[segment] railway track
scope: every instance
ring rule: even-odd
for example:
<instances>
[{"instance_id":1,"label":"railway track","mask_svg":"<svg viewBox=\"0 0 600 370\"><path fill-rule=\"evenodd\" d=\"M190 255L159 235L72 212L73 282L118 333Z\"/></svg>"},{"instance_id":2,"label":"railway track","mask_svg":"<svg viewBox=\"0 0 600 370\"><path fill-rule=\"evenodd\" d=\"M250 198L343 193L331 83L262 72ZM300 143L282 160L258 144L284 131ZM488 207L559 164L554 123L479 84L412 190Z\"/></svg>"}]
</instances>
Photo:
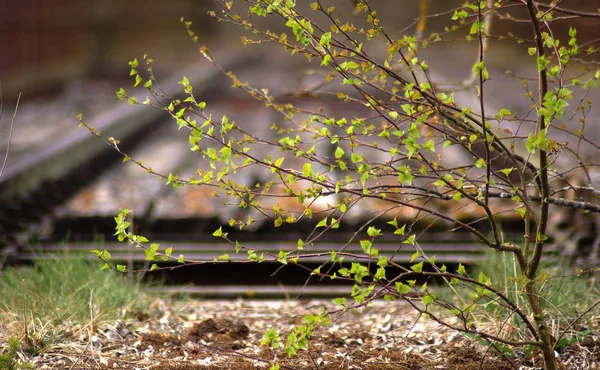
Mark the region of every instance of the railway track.
<instances>
[{"instance_id":1,"label":"railway track","mask_svg":"<svg viewBox=\"0 0 600 370\"><path fill-rule=\"evenodd\" d=\"M298 252L296 242L285 240L243 243L244 247L250 248L266 255L276 255L281 250L293 252L292 256L300 256L302 267L292 264L284 266L277 262L268 258L261 264L247 264L247 253L236 254L233 246L227 243L211 242L207 235L202 242L158 241L162 247L172 247L174 255L183 254L188 259L197 262L182 266L174 261L158 262L159 270L144 275L151 280L165 281L166 285L159 287L150 287L150 291L172 294L178 293L199 296L206 298L230 298L235 297L258 298L333 297L349 294L353 283L346 281L335 281L311 278L305 268L314 269L322 265L324 270L331 265L327 256L309 256L320 253L327 254L333 250L340 251L340 244L333 241L318 243ZM107 242L101 243L77 242L67 242L61 243L43 242L30 249L21 251L13 262L26 263L55 254L63 258L80 258L84 256L90 259L97 258L88 252L93 249L107 250L111 255L112 263L126 264L132 269L146 271L150 265L143 250L124 243ZM418 243L425 259L434 255L437 264L444 264L453 270L460 263L466 266L472 266L485 258L481 247L468 240L446 242L438 240ZM404 266L410 266L414 248L390 242L384 242L379 245L379 254ZM345 247L344 252L358 257L347 256L344 263L337 265L336 269L343 266L349 267L352 262L366 262L360 256L365 255L357 241ZM229 263L211 264L225 254L229 255ZM400 271L389 269L388 278ZM350 235L344 234L339 236L341 241Z\"/></svg>"},{"instance_id":2,"label":"railway track","mask_svg":"<svg viewBox=\"0 0 600 370\"><path fill-rule=\"evenodd\" d=\"M17 161L9 163L0 179L0 245L4 246L3 255L13 253L19 245L26 244L28 239L39 233L44 224L52 221L55 209L66 201L80 190L94 181L103 173L110 170L112 165L120 161L122 157L106 144L83 129L78 129L49 142L38 143L38 147L19 157ZM120 139L120 149L127 152L141 145L154 130L148 129L165 117L159 109L146 109L120 104L115 100L115 104L107 107L103 113L92 118L88 123L102 133L104 137L114 137ZM191 83L199 87L194 91L201 98L224 82L222 74L214 68L203 68L192 67L174 73L173 78L168 78L161 86L165 94L176 99L184 95L179 82L182 76L187 76ZM234 69L244 65L255 63L260 57L258 53L226 57L226 68ZM76 112L73 112L73 126L77 125Z\"/></svg>"},{"instance_id":3,"label":"railway track","mask_svg":"<svg viewBox=\"0 0 600 370\"><path fill-rule=\"evenodd\" d=\"M167 262L161 264L159 273L166 286L158 289L164 292L191 294L214 298L236 297L267 298L293 298L299 296L331 297L346 294L350 291L347 283L307 279L307 271L292 265L283 267L277 262L241 265L234 263L246 259L246 255L236 255L231 244L220 243L211 233L224 223L220 206L198 210L187 216L169 212L169 206L177 211L195 202L207 206L206 194L195 195L180 204L170 196L171 188L139 180L131 180L131 173L114 165L121 162L120 155L86 130L80 129L61 136L36 149L20 155L6 170L0 182L0 245L4 259L12 263L25 263L57 253L63 257L83 254L91 258L90 249L107 249L115 261L139 268L148 267L143 251L110 239L114 229L113 217L122 203L123 187L143 187L144 194L131 201L136 215L134 224L140 233L184 255L189 259L209 262L224 254L230 254L231 263L217 265L208 263L183 266ZM120 140L119 148L128 154L137 151L141 160L153 155L164 161L164 173L193 171L197 163L191 160L184 140L169 131L173 124L162 124L165 117L160 110L139 108L120 103L105 109L86 123L103 132L103 137L114 137ZM451 266L470 265L483 260L482 248L469 236L459 233L448 234L447 228L418 228L414 232L428 231L420 245L425 256L436 256L436 262ZM177 72L160 87L170 96L178 98L182 90L178 82L183 75L189 79L200 100L218 92L226 102L219 109L226 112L236 108L242 116L254 115L256 106L223 93L219 88L229 83L216 68L210 66L204 69L194 68ZM315 228L313 223L277 228L264 224L252 232L241 233L231 230L230 237L246 242L249 248L276 255L279 250L295 251L298 238L304 238ZM352 225L325 236L313 246L306 248L305 253L326 252L340 249L341 245L352 238ZM380 254L408 267L414 248L399 248L398 241L390 234L381 239ZM241 70L249 76L261 56L256 53L221 57L225 69ZM302 259L307 268L315 268L327 262L325 256ZM345 248L345 252L358 255L364 254L358 242L360 235ZM108 204L116 208L107 208L99 215L97 199L103 196L110 196ZM185 150L161 152L163 147L176 147L181 141ZM93 243L99 236L108 238L104 243ZM90 202L88 214L81 209L86 202ZM122 188L113 185L121 180ZM68 242L60 242L69 234ZM271 119L258 116L255 120Z\"/></svg>"}]
</instances>

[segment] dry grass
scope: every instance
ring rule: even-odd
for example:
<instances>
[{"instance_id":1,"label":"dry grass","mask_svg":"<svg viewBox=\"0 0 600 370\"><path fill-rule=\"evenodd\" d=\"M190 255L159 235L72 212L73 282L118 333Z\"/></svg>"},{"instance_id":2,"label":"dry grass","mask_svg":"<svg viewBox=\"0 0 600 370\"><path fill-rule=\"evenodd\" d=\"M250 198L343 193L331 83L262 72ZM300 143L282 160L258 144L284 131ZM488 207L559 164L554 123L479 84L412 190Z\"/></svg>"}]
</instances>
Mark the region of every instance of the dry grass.
<instances>
[{"instance_id":1,"label":"dry grass","mask_svg":"<svg viewBox=\"0 0 600 370\"><path fill-rule=\"evenodd\" d=\"M526 369L541 368L541 357L534 352L527 356L521 351L517 351L511 356L502 356L487 346L440 326L429 320L420 319L408 305L400 302L393 303L380 301L358 312L351 310L341 315L334 315L332 325L315 331L308 350L299 351L298 356L290 359L283 353L260 345L263 333L273 325L285 340L293 325L297 325L305 314L318 312L323 308L334 309L330 303L319 301L210 301L188 300L167 301L155 300L142 311L130 311L125 314L128 319L98 328L91 338L73 338L70 342L57 345L42 355L28 355L27 359L38 369L179 369L268 369L273 360L279 362L283 369L368 369L372 370L395 369ZM597 333L588 336L582 341L559 351L563 369L589 369L599 365L600 341Z\"/></svg>"},{"instance_id":2,"label":"dry grass","mask_svg":"<svg viewBox=\"0 0 600 370\"><path fill-rule=\"evenodd\" d=\"M18 351L13 349L11 370L24 369L27 363L37 369L207 369L228 368L232 369L269 368L271 361L279 361L283 368L300 369L490 369L533 368L542 366L538 353L520 349L502 354L492 349L482 341L474 340L418 316L409 306L400 302L377 302L362 311L349 310L342 315L334 315L332 325L315 331L308 351L301 350L296 358L289 359L283 354L260 345L263 334L272 326L279 330L284 341L293 326L299 324L305 314L334 309L333 305L320 301L232 301L162 300L144 295L142 286L111 271L100 271L98 264L83 258L43 260L31 268L11 269L4 271L0 284L0 292L4 299L0 301L0 352L8 353L10 341L19 343ZM572 325L565 337L565 346L557 349L563 369L586 369L600 366L600 337L597 331L598 315L590 311L590 317L580 325ZM518 335L520 327L512 321L502 322L498 312L482 307L478 316L487 329L501 334ZM552 306L562 313L554 323L554 333L560 333L583 306L583 301L569 302L558 300ZM560 290L576 288L572 285L557 285Z\"/></svg>"},{"instance_id":3,"label":"dry grass","mask_svg":"<svg viewBox=\"0 0 600 370\"><path fill-rule=\"evenodd\" d=\"M80 342L108 323L113 323L127 312L144 306L149 298L144 292L140 284L112 271L100 271L101 264L82 255L71 255L66 252L62 254L38 259L31 267L9 267L0 273L0 350L7 350L9 338L16 338L21 342L20 351L27 355L38 355L63 349L75 342Z\"/></svg>"}]
</instances>

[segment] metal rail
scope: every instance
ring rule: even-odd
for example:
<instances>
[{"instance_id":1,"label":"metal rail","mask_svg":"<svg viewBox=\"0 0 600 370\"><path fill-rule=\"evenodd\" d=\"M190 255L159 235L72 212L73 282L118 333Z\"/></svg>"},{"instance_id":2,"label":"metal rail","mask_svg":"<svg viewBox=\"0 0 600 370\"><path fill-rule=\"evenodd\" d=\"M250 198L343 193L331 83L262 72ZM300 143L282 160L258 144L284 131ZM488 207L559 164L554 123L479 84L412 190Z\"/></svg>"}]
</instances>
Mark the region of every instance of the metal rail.
<instances>
[{"instance_id":1,"label":"metal rail","mask_svg":"<svg viewBox=\"0 0 600 370\"><path fill-rule=\"evenodd\" d=\"M105 243L101 244L85 243L67 243L62 246L44 243L36 247L36 251L19 253L19 257L25 259L43 258L45 253L60 253L66 249L75 256L87 253L92 249L103 249L108 251L115 262L131 261L137 263L146 261L146 256L143 249L134 247L125 243ZM227 253L231 262L241 262L247 260L247 254L243 251L236 255L234 246L224 243L187 243L163 241L158 241L162 247L172 247L174 255L183 254L187 259L195 261L211 261L215 260ZM307 258L300 258L303 263L324 263L330 260L329 256L311 256L320 253L326 254L332 251L339 251L341 247L340 243L324 242L309 246L298 252L296 242L288 241L275 241L273 242L258 242L242 243L243 246L261 253L277 255L280 250L291 252L290 257L300 257L304 254L312 255ZM441 263L463 263L470 264L483 258L482 247L467 241L463 243L420 242L419 247L422 251L424 256L435 256L435 261ZM398 263L409 263L415 251L414 247L392 243L384 243L373 245L379 250L379 254ZM358 242L348 245L343 252L359 255L365 255ZM177 264L173 261L165 261L162 265ZM345 260L350 261L351 256Z\"/></svg>"},{"instance_id":2,"label":"metal rail","mask_svg":"<svg viewBox=\"0 0 600 370\"><path fill-rule=\"evenodd\" d=\"M114 150L82 128L51 143L7 166L0 181L0 247L4 244L5 249L0 254L12 253L18 245L23 243L38 230L45 219L53 217L53 209L64 202L79 189L88 184L120 158ZM104 137L114 137L120 140L122 149L129 149L142 144L148 127L158 120L165 117L161 110L136 107L123 102L119 102L102 114L88 120L88 124L100 131ZM175 99L183 97L184 93L183 88L178 83L184 75L197 88L193 91L200 98L222 83L224 78L221 72L215 68L200 68L193 66L175 73L160 86L165 94ZM234 54L227 52L223 59L226 68L235 68L254 63L262 57L259 53ZM147 95L137 97L139 101L143 101ZM73 124L78 124L74 117Z\"/></svg>"},{"instance_id":3,"label":"metal rail","mask_svg":"<svg viewBox=\"0 0 600 370\"><path fill-rule=\"evenodd\" d=\"M349 297L351 290L351 286L345 285L341 286L329 285L322 285L318 286L310 285L280 285L275 284L262 286L250 285L212 285L190 286L182 285L176 286L154 287L146 289L150 292L156 294L181 295L187 295L213 299L237 298L258 299L279 299L312 298L322 298Z\"/></svg>"},{"instance_id":4,"label":"metal rail","mask_svg":"<svg viewBox=\"0 0 600 370\"><path fill-rule=\"evenodd\" d=\"M121 243L94 244L86 242L65 244L45 242L32 248L24 248L25 240L38 228L43 226L43 219L54 218L54 209L76 192L91 182L121 158L114 150L85 130L80 130L51 143L8 167L0 183L0 246L4 243L6 247L2 253L10 255L12 261L28 263L36 259L45 258L50 254L58 254L62 257L87 255L91 259L90 249L106 249L111 253L113 261L129 263L137 267L148 263L144 250ZM214 298L248 297L255 298L293 298L297 296L328 297L348 294L349 286L308 279L306 271L293 266L283 266L276 262L248 265L234 264L247 258L246 254L234 254L234 247L229 244L212 242L212 227L218 220L203 221L205 230L186 239L207 242L174 242L172 238L159 242L163 246L173 247L174 253L183 254L189 259L210 262L227 253L232 263L215 265L210 263L182 267L173 261L161 263L163 277L167 285L161 288L152 288L161 292L199 295ZM293 251L294 255L321 253L325 255L301 259L302 263L315 268L329 261L328 252L340 250L341 244L351 238L350 230L325 237L313 246L306 246L305 251L297 251L297 237L315 225L294 225L293 229L273 229L266 225L251 235L245 235L239 240L251 240L243 246L276 255L280 250ZM102 132L104 137L113 136L121 141L119 147L125 151L147 144L144 139L149 126L165 116L161 110L133 107L122 102L86 123ZM460 233L440 233L432 232L427 234L428 240L419 244L424 256L435 256L436 263L452 265L471 265L483 260L482 248L467 238L461 239ZM181 97L183 89L177 82L185 75L194 86L194 91L199 98L221 83L222 72L215 68L193 68L176 73L161 86L166 94L176 99ZM400 244L392 235L385 235L376 246L380 254L401 264L409 265L415 248ZM253 64L260 59L260 54L236 54L219 58L225 61L222 68L233 69ZM357 241L347 246L344 251L351 254L365 255ZM198 231L197 220L189 220L188 224ZM99 230L110 236L114 224L111 219L111 230ZM347 256L345 263L353 262L353 257ZM278 240L282 235L288 240ZM143 102L145 96L137 98ZM185 234L178 239L185 240Z\"/></svg>"},{"instance_id":5,"label":"metal rail","mask_svg":"<svg viewBox=\"0 0 600 370\"><path fill-rule=\"evenodd\" d=\"M104 249L110 252L112 262L126 264L135 269L147 269L150 263L157 263L160 270L144 275L151 280L163 281L164 285L149 288L153 293L193 295L208 298L271 298L288 299L300 297L320 297L325 298L348 296L352 285L352 281L321 279L310 275L307 270L293 264L284 265L271 259L259 264L237 263L247 260L246 252L236 254L231 244L215 242L159 242L164 247L172 247L175 255L184 254L187 259L206 262L198 264L181 265L175 261L147 261L144 250L124 243L64 243L60 245L53 243L41 243L31 250L18 253L18 262L24 263L53 256L64 258L82 258L96 259L95 255L88 252L92 249ZM453 270L461 263L469 268L483 261L485 257L481 247L469 241L445 243L438 241L419 242L419 247L426 257L435 256L436 264L445 264ZM331 250L340 250L340 244L333 242L321 242L297 252L300 257L304 253L323 253L325 255L299 259L302 266L312 269L322 266L337 268L348 266L358 259L347 256L342 264L330 265L328 255ZM397 243L384 242L376 245L379 250L379 254L404 266L409 266L415 249L405 244L401 249ZM271 253L276 256L279 250L292 251L297 249L296 241L280 241L243 243L244 247L253 249L260 253ZM365 254L358 243L351 243L343 251L360 256ZM231 257L228 263L210 263L226 253ZM399 272L395 267L388 270L388 279Z\"/></svg>"}]
</instances>

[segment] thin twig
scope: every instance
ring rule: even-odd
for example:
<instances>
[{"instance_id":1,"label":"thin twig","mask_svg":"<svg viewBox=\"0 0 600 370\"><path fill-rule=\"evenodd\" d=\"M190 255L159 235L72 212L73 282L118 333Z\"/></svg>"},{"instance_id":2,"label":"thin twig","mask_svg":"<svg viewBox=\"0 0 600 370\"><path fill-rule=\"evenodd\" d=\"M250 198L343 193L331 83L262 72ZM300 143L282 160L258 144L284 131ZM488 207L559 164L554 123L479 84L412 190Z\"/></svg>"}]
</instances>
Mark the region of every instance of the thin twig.
<instances>
[{"instance_id":1,"label":"thin twig","mask_svg":"<svg viewBox=\"0 0 600 370\"><path fill-rule=\"evenodd\" d=\"M537 4L537 6L541 8L548 9L548 11L553 11L564 14L573 15L580 17L587 18L600 18L600 13L596 12L592 13L593 12L586 12L569 9L558 7L558 4L554 5L542 4Z\"/></svg>"},{"instance_id":2,"label":"thin twig","mask_svg":"<svg viewBox=\"0 0 600 370\"><path fill-rule=\"evenodd\" d=\"M312 355L310 351L308 350L307 349L307 354L313 365L316 370L319 370L319 368Z\"/></svg>"},{"instance_id":3,"label":"thin twig","mask_svg":"<svg viewBox=\"0 0 600 370\"><path fill-rule=\"evenodd\" d=\"M564 207L579 209L595 213L600 213L600 205L589 203L591 202L579 201L574 201L562 198L550 197L546 197L548 203ZM504 199L510 199L516 196L520 197L522 200L521 195L513 193L505 192L491 192L487 195L490 197ZM529 195L526 200L529 202L540 202L543 198L537 195Z\"/></svg>"},{"instance_id":4,"label":"thin twig","mask_svg":"<svg viewBox=\"0 0 600 370\"><path fill-rule=\"evenodd\" d=\"M598 301L592 305L588 308L581 314L569 323L569 324L562 332L556 340L554 346L555 347L560 341L570 328L582 318L597 306L600 305L600 301Z\"/></svg>"},{"instance_id":5,"label":"thin twig","mask_svg":"<svg viewBox=\"0 0 600 370\"><path fill-rule=\"evenodd\" d=\"M0 178L2 177L8 158L10 150L10 147L14 125L15 120L19 105L21 97L21 93L19 93L19 94L13 115L12 117L10 126L9 131L9 135L7 147L2 167L0 170ZM0 102L2 101L1 90L0 88ZM0 113L2 110L2 106L0 103ZM1 112L0 115L1 117Z\"/></svg>"},{"instance_id":6,"label":"thin twig","mask_svg":"<svg viewBox=\"0 0 600 370\"><path fill-rule=\"evenodd\" d=\"M220 348L216 346L204 343L188 336L173 326L169 325L171 329L182 337L191 342L203 347L207 350L219 354L226 356L232 356L244 358L268 364L272 361L265 360L261 358L245 354L239 351ZM290 370L296 370L296 368L280 364L280 368Z\"/></svg>"},{"instance_id":7,"label":"thin twig","mask_svg":"<svg viewBox=\"0 0 600 370\"><path fill-rule=\"evenodd\" d=\"M89 338L88 342L85 347L76 360L69 368L69 370L72 370L77 364L83 356L86 353L92 342L92 338L94 329L94 324L93 303L93 288L90 293L89 307L90 311L90 321Z\"/></svg>"}]
</instances>

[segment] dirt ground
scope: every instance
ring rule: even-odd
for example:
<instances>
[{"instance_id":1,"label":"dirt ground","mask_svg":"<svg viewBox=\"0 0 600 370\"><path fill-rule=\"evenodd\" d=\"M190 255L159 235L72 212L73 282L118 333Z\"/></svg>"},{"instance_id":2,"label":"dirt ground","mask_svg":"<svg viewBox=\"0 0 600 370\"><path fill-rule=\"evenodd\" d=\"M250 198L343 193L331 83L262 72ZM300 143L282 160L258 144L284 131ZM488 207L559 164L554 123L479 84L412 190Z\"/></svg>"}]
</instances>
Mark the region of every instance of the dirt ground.
<instances>
[{"instance_id":1,"label":"dirt ground","mask_svg":"<svg viewBox=\"0 0 600 370\"><path fill-rule=\"evenodd\" d=\"M308 350L299 351L298 356L290 359L282 351L276 352L260 344L263 334L272 326L279 330L283 343L294 325L302 323L303 316L308 313L319 313L324 307L329 310L334 308L330 303L318 301L215 301L187 300L183 302L158 302L149 306L145 312L132 312L127 314L128 319L98 329L92 337L82 334L80 338L54 348L41 355L28 359L36 369L153 369L176 370L209 369L269 369L273 361L277 361L283 369L363 369L367 370L400 369L542 369L540 358L534 354L526 359L524 355L502 356L493 350L431 321L421 318L404 303L392 302L377 302L359 312L353 311L332 315L332 325L315 330ZM600 342L598 335L593 335L559 353L562 369L585 369L600 368Z\"/></svg>"}]
</instances>

